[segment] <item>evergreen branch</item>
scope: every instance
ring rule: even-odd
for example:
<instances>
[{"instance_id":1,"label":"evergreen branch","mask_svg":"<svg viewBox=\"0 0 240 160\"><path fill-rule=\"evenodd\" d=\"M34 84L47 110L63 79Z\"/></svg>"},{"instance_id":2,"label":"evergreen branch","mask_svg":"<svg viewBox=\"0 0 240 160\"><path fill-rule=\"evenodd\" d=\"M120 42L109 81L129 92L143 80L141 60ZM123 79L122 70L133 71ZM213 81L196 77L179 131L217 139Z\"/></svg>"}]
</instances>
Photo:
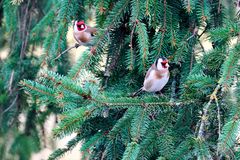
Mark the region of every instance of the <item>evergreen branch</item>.
<instances>
[{"instance_id":1,"label":"evergreen branch","mask_svg":"<svg viewBox=\"0 0 240 160\"><path fill-rule=\"evenodd\" d=\"M47 36L43 43L43 47L45 54L45 55L42 61L40 66L42 67L47 64L47 59L49 56L49 52L51 48L51 44L50 46L51 42L52 38L53 40L53 34L49 33L48 38Z\"/></svg>"},{"instance_id":2,"label":"evergreen branch","mask_svg":"<svg viewBox=\"0 0 240 160\"><path fill-rule=\"evenodd\" d=\"M190 0L188 0L187 5L187 12L190 13L191 11L191 7Z\"/></svg>"},{"instance_id":3,"label":"evergreen branch","mask_svg":"<svg viewBox=\"0 0 240 160\"><path fill-rule=\"evenodd\" d=\"M11 74L8 85L8 89L10 96L12 93L12 86L14 78L15 71L13 70L12 69Z\"/></svg>"},{"instance_id":4,"label":"evergreen branch","mask_svg":"<svg viewBox=\"0 0 240 160\"><path fill-rule=\"evenodd\" d=\"M221 12L221 10L222 0L217 0L219 1L218 4L218 14L222 13Z\"/></svg>"},{"instance_id":5,"label":"evergreen branch","mask_svg":"<svg viewBox=\"0 0 240 160\"><path fill-rule=\"evenodd\" d=\"M174 75L173 80L171 84L171 95L170 102L174 102L176 97L176 75L175 77Z\"/></svg>"},{"instance_id":6,"label":"evergreen branch","mask_svg":"<svg viewBox=\"0 0 240 160\"><path fill-rule=\"evenodd\" d=\"M109 135L110 139L112 139L116 137L117 137L117 135L120 131L129 126L130 126L131 120L135 114L136 113L135 110L137 109L133 108L128 108L126 112L124 113L123 117L120 118L111 130L108 135Z\"/></svg>"},{"instance_id":7,"label":"evergreen branch","mask_svg":"<svg viewBox=\"0 0 240 160\"><path fill-rule=\"evenodd\" d=\"M75 45L68 48L64 51L58 55L57 56L57 57L52 60L57 60L59 58L64 54L71 50L71 49L76 48L76 49L81 45L77 43Z\"/></svg>"},{"instance_id":8,"label":"evergreen branch","mask_svg":"<svg viewBox=\"0 0 240 160\"><path fill-rule=\"evenodd\" d=\"M56 129L54 129L54 136L59 137L65 136L72 133L73 132L79 129L79 128L82 124L86 118L87 117L89 116L89 112L86 112L86 108L84 107L80 108L77 109L73 110L72 110L68 113L64 115L65 117L60 123Z\"/></svg>"},{"instance_id":9,"label":"evergreen branch","mask_svg":"<svg viewBox=\"0 0 240 160\"><path fill-rule=\"evenodd\" d=\"M156 27L157 25L156 21L157 23L157 16L158 12L157 14L158 8L158 7L161 8L157 5L159 1L158 0L154 0L154 6L153 4L154 9L153 13L154 11L153 16L153 26Z\"/></svg>"},{"instance_id":10,"label":"evergreen branch","mask_svg":"<svg viewBox=\"0 0 240 160\"><path fill-rule=\"evenodd\" d=\"M149 0L146 0L146 5L145 9L146 7L145 14L145 15L149 16L150 15L149 12Z\"/></svg>"},{"instance_id":11,"label":"evergreen branch","mask_svg":"<svg viewBox=\"0 0 240 160\"><path fill-rule=\"evenodd\" d=\"M126 107L137 106L141 106L145 108L146 107L164 106L172 107L176 107L188 105L194 103L198 103L195 101L186 101L184 102L135 102L123 103L125 102L121 103L107 102L102 102L102 105L105 105L110 107L119 106Z\"/></svg>"},{"instance_id":12,"label":"evergreen branch","mask_svg":"<svg viewBox=\"0 0 240 160\"><path fill-rule=\"evenodd\" d=\"M80 72L83 68L84 67L85 67L88 62L88 61L91 57L93 54L94 53L90 52L84 61L79 67L77 71L73 77L72 78L74 81L76 79Z\"/></svg>"},{"instance_id":13,"label":"evergreen branch","mask_svg":"<svg viewBox=\"0 0 240 160\"><path fill-rule=\"evenodd\" d=\"M57 11L56 13L55 9L50 10L37 24L37 25L34 26L34 28L32 28L31 33L31 38L34 38L40 35L37 34L40 32L42 32L42 30L44 27L45 26L49 25L52 21L53 23L53 18L54 20L55 16L57 16Z\"/></svg>"},{"instance_id":14,"label":"evergreen branch","mask_svg":"<svg viewBox=\"0 0 240 160\"><path fill-rule=\"evenodd\" d=\"M178 160L187 159L184 157L188 157L187 154L190 154L193 148L195 141L195 139L191 137L187 137L185 141L181 142L176 149L174 154L172 155L171 159L174 160Z\"/></svg>"},{"instance_id":15,"label":"evergreen branch","mask_svg":"<svg viewBox=\"0 0 240 160\"><path fill-rule=\"evenodd\" d=\"M100 132L98 132L95 134L89 139L81 146L81 151L85 152L90 150L90 148L96 144L102 137L106 136L106 133Z\"/></svg>"},{"instance_id":16,"label":"evergreen branch","mask_svg":"<svg viewBox=\"0 0 240 160\"><path fill-rule=\"evenodd\" d=\"M88 51L84 51L81 56L81 58L79 58L77 63L72 67L68 73L68 77L69 77L73 80L75 80L78 76L80 72L86 65L92 54L92 53Z\"/></svg>"},{"instance_id":17,"label":"evergreen branch","mask_svg":"<svg viewBox=\"0 0 240 160\"><path fill-rule=\"evenodd\" d=\"M11 109L15 104L18 98L18 94L17 94L10 106L4 110L1 114L2 115Z\"/></svg>"},{"instance_id":18,"label":"evergreen branch","mask_svg":"<svg viewBox=\"0 0 240 160\"><path fill-rule=\"evenodd\" d=\"M208 111L210 106L212 102L212 101L217 99L217 93L220 88L221 85L219 83L216 88L215 88L213 92L210 96L210 100L208 101L207 105L204 106L203 110L203 114L201 118L201 121L199 130L197 138L199 138L199 139L204 141L205 139L205 128L208 121Z\"/></svg>"},{"instance_id":19,"label":"evergreen branch","mask_svg":"<svg viewBox=\"0 0 240 160\"><path fill-rule=\"evenodd\" d=\"M224 87L226 87L232 83L233 82L233 78L232 78L237 71L237 66L240 55L239 52L240 54L240 46L238 43L237 46L230 52L229 56L228 56L223 64L221 69L222 73L220 81L220 83L224 85Z\"/></svg>"},{"instance_id":20,"label":"evergreen branch","mask_svg":"<svg viewBox=\"0 0 240 160\"><path fill-rule=\"evenodd\" d=\"M217 108L217 112L218 126L218 140L220 138L221 134L221 122L220 107L218 101L218 99L215 99L216 104ZM216 154L218 158L219 155L219 144L217 145L217 149Z\"/></svg>"},{"instance_id":21,"label":"evergreen branch","mask_svg":"<svg viewBox=\"0 0 240 160\"><path fill-rule=\"evenodd\" d=\"M207 145L207 143L202 139L195 139L195 142L194 147L197 152L197 158L203 160L207 159L208 160L213 160L213 159L210 153L209 148Z\"/></svg>"},{"instance_id":22,"label":"evergreen branch","mask_svg":"<svg viewBox=\"0 0 240 160\"><path fill-rule=\"evenodd\" d=\"M220 138L218 139L220 139L219 146L220 151L223 152L223 153L227 151L231 151L231 146L232 148L237 140L237 138L239 133L240 121L237 113L230 122L228 122L224 125L222 133Z\"/></svg>"},{"instance_id":23,"label":"evergreen branch","mask_svg":"<svg viewBox=\"0 0 240 160\"><path fill-rule=\"evenodd\" d=\"M164 38L166 30L166 14L167 4L166 0L164 0L164 11L163 24L163 28L160 30L162 30L162 34L159 47L158 50L158 55L156 56L160 56L162 48Z\"/></svg>"},{"instance_id":24,"label":"evergreen branch","mask_svg":"<svg viewBox=\"0 0 240 160\"><path fill-rule=\"evenodd\" d=\"M130 49L130 57L131 61L130 59L131 65L130 66L130 70L133 70L133 62L132 64L133 60L133 37L134 31L136 27L138 21L136 20L134 23L130 36L130 45L129 43Z\"/></svg>"},{"instance_id":25,"label":"evergreen branch","mask_svg":"<svg viewBox=\"0 0 240 160\"><path fill-rule=\"evenodd\" d=\"M43 95L47 96L54 97L54 96L53 92L54 93L51 89L51 93L44 90L42 89L47 87L44 86L39 84L38 83L39 87L34 87L37 85L37 83L35 82L36 85L34 86L34 83L31 83L31 81L28 81L24 80L19 82L20 85L30 89L37 92L42 94Z\"/></svg>"},{"instance_id":26,"label":"evergreen branch","mask_svg":"<svg viewBox=\"0 0 240 160\"><path fill-rule=\"evenodd\" d=\"M188 41L192 38L196 36L198 36L198 27L196 26L193 31L192 35L188 38L187 39L186 41Z\"/></svg>"},{"instance_id":27,"label":"evergreen branch","mask_svg":"<svg viewBox=\"0 0 240 160\"><path fill-rule=\"evenodd\" d=\"M54 160L62 156L67 152L74 148L79 142L82 138L82 136L78 135L69 141L68 142L66 147L64 148L58 149L53 152L49 157L48 160Z\"/></svg>"},{"instance_id":28,"label":"evergreen branch","mask_svg":"<svg viewBox=\"0 0 240 160\"><path fill-rule=\"evenodd\" d=\"M139 144L138 144L135 142L131 142L130 144L129 142L124 153L122 160L133 160L137 159L138 154L140 150Z\"/></svg>"},{"instance_id":29,"label":"evergreen branch","mask_svg":"<svg viewBox=\"0 0 240 160\"><path fill-rule=\"evenodd\" d=\"M132 141L138 143L138 142L142 136L144 136L147 129L148 128L150 119L149 118L147 113L146 108L137 108L135 115L133 117L131 127L131 131L130 131L132 138L131 136Z\"/></svg>"},{"instance_id":30,"label":"evergreen branch","mask_svg":"<svg viewBox=\"0 0 240 160\"><path fill-rule=\"evenodd\" d=\"M136 30L138 34L137 41L138 39L138 46L140 50L140 54L141 60L139 65L141 66L140 71L141 72L143 68L144 73L146 70L147 64L149 53L149 44L147 30L145 24L141 22L137 22L139 21L137 20Z\"/></svg>"},{"instance_id":31,"label":"evergreen branch","mask_svg":"<svg viewBox=\"0 0 240 160\"><path fill-rule=\"evenodd\" d=\"M190 67L189 72L193 71L192 70L192 68L194 60L194 54L195 54L193 50L193 47L191 47L191 54Z\"/></svg>"},{"instance_id":32,"label":"evergreen branch","mask_svg":"<svg viewBox=\"0 0 240 160\"><path fill-rule=\"evenodd\" d=\"M74 81L66 77L62 77L57 74L53 72L48 72L45 74L41 74L42 77L46 78L51 81L55 83L56 85L60 85L67 90L68 90L78 95L79 95L85 99L91 99L91 96L83 91L83 89L79 86L77 86L71 85L75 83Z\"/></svg>"},{"instance_id":33,"label":"evergreen branch","mask_svg":"<svg viewBox=\"0 0 240 160\"><path fill-rule=\"evenodd\" d=\"M64 155L64 153L68 151L67 148L62 148L60 149L56 149L50 156L49 154L48 160L55 160L59 158Z\"/></svg>"},{"instance_id":34,"label":"evergreen branch","mask_svg":"<svg viewBox=\"0 0 240 160\"><path fill-rule=\"evenodd\" d=\"M128 4L129 4L130 0L125 0L123 1L119 1L117 2L112 10L108 16L104 24L105 28L107 27L105 26L112 26L109 28L113 28L116 24L117 26L117 24L123 16L124 12L127 8Z\"/></svg>"},{"instance_id":35,"label":"evergreen branch","mask_svg":"<svg viewBox=\"0 0 240 160\"><path fill-rule=\"evenodd\" d=\"M201 47L203 52L206 53L206 52L202 43L198 37L198 41Z\"/></svg>"}]
</instances>

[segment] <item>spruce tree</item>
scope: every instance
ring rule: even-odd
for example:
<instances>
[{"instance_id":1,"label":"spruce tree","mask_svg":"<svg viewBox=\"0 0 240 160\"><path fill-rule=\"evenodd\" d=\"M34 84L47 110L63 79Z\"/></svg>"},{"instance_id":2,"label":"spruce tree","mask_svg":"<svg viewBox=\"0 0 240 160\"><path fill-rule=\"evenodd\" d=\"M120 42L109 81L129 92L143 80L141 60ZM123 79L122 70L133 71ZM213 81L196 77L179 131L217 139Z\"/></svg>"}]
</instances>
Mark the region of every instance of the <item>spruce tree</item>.
<instances>
[{"instance_id":1,"label":"spruce tree","mask_svg":"<svg viewBox=\"0 0 240 160\"><path fill-rule=\"evenodd\" d=\"M1 33L6 32L6 36L0 39L10 48L10 55L1 63L0 100L1 121L0 139L0 153L5 153L9 132L14 140L11 144L10 154L18 155L22 160L29 159L32 152L38 151L41 146L37 126L41 126L51 113L62 116L61 120L53 131L56 138L61 138L76 132L76 137L69 141L65 148L59 148L50 155L49 159L57 159L73 149L78 143L83 142L80 151L85 159L147 159L172 159L240 159L239 142L240 129L239 82L239 66L240 50L239 37L240 30L239 25L238 2L233 1L205 0L98 0L94 1L86 0L51 0L47 1L26 0L22 1L16 0L11 1L5 0L1 3ZM69 64L68 59L68 53L55 60L54 59L67 48L66 35L73 20L89 20L90 10L96 13L94 19L98 30L95 36L93 45L83 52L78 53L80 57L75 64ZM170 80L162 91L165 96L160 96L154 93L144 93L135 98L129 96L142 86L146 72L159 56L166 56L170 62ZM24 131L19 130L18 114L25 113L27 118ZM44 54L39 59L32 54L36 46L44 48ZM205 41L209 41L211 45L208 50ZM46 106L46 110L41 111L40 106ZM8 155L2 154L0 158L4 159ZM48 69L43 69L43 63Z\"/></svg>"}]
</instances>

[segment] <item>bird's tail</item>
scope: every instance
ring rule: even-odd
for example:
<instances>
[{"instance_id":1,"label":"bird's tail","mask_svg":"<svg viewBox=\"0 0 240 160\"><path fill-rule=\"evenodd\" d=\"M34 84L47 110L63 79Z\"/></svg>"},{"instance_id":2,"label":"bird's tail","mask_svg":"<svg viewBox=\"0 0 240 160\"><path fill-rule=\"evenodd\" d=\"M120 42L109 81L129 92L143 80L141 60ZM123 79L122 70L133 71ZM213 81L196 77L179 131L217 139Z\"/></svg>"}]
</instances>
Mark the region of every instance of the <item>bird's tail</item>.
<instances>
[{"instance_id":1,"label":"bird's tail","mask_svg":"<svg viewBox=\"0 0 240 160\"><path fill-rule=\"evenodd\" d=\"M131 94L131 97L134 97L138 95L143 91L143 87L141 88L135 92Z\"/></svg>"}]
</instances>

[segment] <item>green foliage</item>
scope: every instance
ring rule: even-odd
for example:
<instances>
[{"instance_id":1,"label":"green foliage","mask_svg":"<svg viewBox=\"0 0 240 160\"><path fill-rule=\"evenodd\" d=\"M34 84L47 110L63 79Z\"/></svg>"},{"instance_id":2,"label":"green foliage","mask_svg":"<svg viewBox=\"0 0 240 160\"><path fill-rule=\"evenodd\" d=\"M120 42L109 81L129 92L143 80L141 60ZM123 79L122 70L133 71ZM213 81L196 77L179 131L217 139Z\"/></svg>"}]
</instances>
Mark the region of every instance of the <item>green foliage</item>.
<instances>
[{"instance_id":1,"label":"green foliage","mask_svg":"<svg viewBox=\"0 0 240 160\"><path fill-rule=\"evenodd\" d=\"M36 141L36 137L37 135L32 136L34 137L30 137L26 135L18 135L12 145L10 152L14 154L18 154L19 155L19 159L22 160L30 159L31 155L32 152L36 152L39 151L40 147L40 143L38 138Z\"/></svg>"},{"instance_id":2,"label":"green foliage","mask_svg":"<svg viewBox=\"0 0 240 160\"><path fill-rule=\"evenodd\" d=\"M18 5L13 5L9 0L2 1L4 17L1 23L2 27L1 33L6 30L6 34L0 38L5 48L10 48L8 58L1 60L0 85L0 121L1 125L0 134L0 159L13 159L17 157L23 160L30 159L31 154L40 150L42 145L38 133L42 131L41 127L51 113L56 114L61 118L53 132L56 138L61 138L73 134L77 135L69 141L65 147L57 149L49 156L50 160L58 159L71 150L81 141L81 151L83 159L156 159L160 160L191 159L239 159L239 145L237 141L239 134L239 81L239 61L240 57L239 32L239 20L233 17L227 18L233 15L230 3L216 0L209 1L185 0L110 0L80 1L76 0L46 1L26 0ZM66 53L56 61L52 60L67 48L67 33L72 25L72 20L82 20L95 22L98 30L90 47L83 52L79 52L80 57L75 64L70 64ZM170 77L169 81L162 91L164 96L153 93L143 93L137 97L130 97L131 93L140 88L144 80L144 76L149 68L160 55L168 58L170 65ZM43 48L43 54L37 58L34 53L38 47ZM20 122L18 118L20 114L26 115L26 122ZM24 123L24 129L20 129L20 123ZM41 110L41 106L45 106L46 110ZM12 141L6 141L10 136Z\"/></svg>"},{"instance_id":3,"label":"green foliage","mask_svg":"<svg viewBox=\"0 0 240 160\"><path fill-rule=\"evenodd\" d=\"M113 9L110 12L106 19L104 24L104 28L110 27L111 28L118 25L123 18L125 12L127 11L130 0L122 0L124 1L119 1L115 4Z\"/></svg>"},{"instance_id":4,"label":"green foliage","mask_svg":"<svg viewBox=\"0 0 240 160\"><path fill-rule=\"evenodd\" d=\"M138 39L138 45L140 54L138 60L139 58L139 72L142 73L142 72L145 73L147 69L146 68L148 65L148 58L149 52L148 45L149 47L148 41L148 37L145 25L144 24L140 22L141 23L135 22L137 23L136 27L136 31L138 35L137 41Z\"/></svg>"},{"instance_id":5,"label":"green foliage","mask_svg":"<svg viewBox=\"0 0 240 160\"><path fill-rule=\"evenodd\" d=\"M12 3L8 0L5 0L1 3L3 3L4 15L6 26L6 28L8 32L13 31L15 31L16 22L17 20L16 15L17 7L11 4Z\"/></svg>"},{"instance_id":6,"label":"green foliage","mask_svg":"<svg viewBox=\"0 0 240 160\"><path fill-rule=\"evenodd\" d=\"M87 108L82 108L78 109L72 110L67 113L64 115L63 116L65 117L61 122L58 127L54 131L55 136L60 137L71 133L78 129L78 128L83 122L85 118L84 117L86 109Z\"/></svg>"},{"instance_id":7,"label":"green foliage","mask_svg":"<svg viewBox=\"0 0 240 160\"><path fill-rule=\"evenodd\" d=\"M137 159L137 156L139 152L140 147L138 146L140 145L135 142L132 142L128 144L125 151L123 155L123 158L121 159L126 160L133 160Z\"/></svg>"},{"instance_id":8,"label":"green foliage","mask_svg":"<svg viewBox=\"0 0 240 160\"><path fill-rule=\"evenodd\" d=\"M221 152L223 152L225 154L230 154L227 152L231 152L231 148L235 145L235 138L236 140L239 132L239 127L240 123L239 120L232 120L228 122L224 125L224 126L222 130L222 133L220 137L219 136L220 144L219 143Z\"/></svg>"}]
</instances>

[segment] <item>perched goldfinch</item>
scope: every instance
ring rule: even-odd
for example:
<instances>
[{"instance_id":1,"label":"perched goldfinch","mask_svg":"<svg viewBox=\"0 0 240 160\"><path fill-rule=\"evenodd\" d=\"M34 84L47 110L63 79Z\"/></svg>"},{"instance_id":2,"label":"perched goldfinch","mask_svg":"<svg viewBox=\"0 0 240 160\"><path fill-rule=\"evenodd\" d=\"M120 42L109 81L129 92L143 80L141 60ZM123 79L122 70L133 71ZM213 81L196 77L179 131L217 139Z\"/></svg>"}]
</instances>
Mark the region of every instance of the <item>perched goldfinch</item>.
<instances>
[{"instance_id":1,"label":"perched goldfinch","mask_svg":"<svg viewBox=\"0 0 240 160\"><path fill-rule=\"evenodd\" d=\"M96 33L97 29L86 25L84 22L85 21L74 21L73 28L73 35L76 41L81 45L87 46L89 45L93 45L91 44L94 34Z\"/></svg>"},{"instance_id":2,"label":"perched goldfinch","mask_svg":"<svg viewBox=\"0 0 240 160\"><path fill-rule=\"evenodd\" d=\"M136 96L137 95L141 92L143 91L150 92L157 92L162 90L162 89L167 83L169 79L170 73L168 69L169 67L168 60L164 57L159 57L155 62L149 69L145 77L144 84L143 82L143 87L141 88L136 92L132 94L132 96Z\"/></svg>"}]
</instances>

